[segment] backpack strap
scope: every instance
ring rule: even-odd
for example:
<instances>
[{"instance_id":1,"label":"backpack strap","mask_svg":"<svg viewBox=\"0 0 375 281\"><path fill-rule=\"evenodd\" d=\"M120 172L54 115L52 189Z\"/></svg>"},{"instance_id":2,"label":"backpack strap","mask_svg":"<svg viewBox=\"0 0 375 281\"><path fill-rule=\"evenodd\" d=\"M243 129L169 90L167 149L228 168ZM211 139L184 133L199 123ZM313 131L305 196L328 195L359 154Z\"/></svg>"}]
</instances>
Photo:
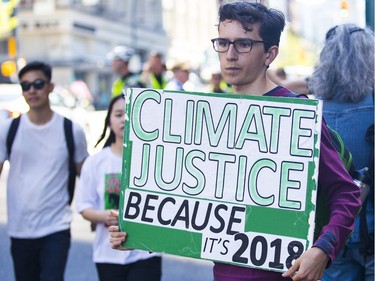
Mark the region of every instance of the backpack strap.
<instances>
[{"instance_id":1,"label":"backpack strap","mask_svg":"<svg viewBox=\"0 0 375 281\"><path fill-rule=\"evenodd\" d=\"M75 147L74 142L72 121L67 118L64 117L64 132L68 151L69 157L69 170L68 185L69 201L69 205L71 204L73 199L75 186L76 176L76 169L74 161L74 157Z\"/></svg>"},{"instance_id":2,"label":"backpack strap","mask_svg":"<svg viewBox=\"0 0 375 281\"><path fill-rule=\"evenodd\" d=\"M369 194L362 205L360 216L360 252L364 257L365 259L370 256L374 254L374 233L369 234L366 216L367 214L367 204L373 204L374 188L374 124L369 126L366 132L366 137L365 135L366 140L372 147L372 152L370 155L370 161L368 169L368 182L370 190L369 189Z\"/></svg>"},{"instance_id":3,"label":"backpack strap","mask_svg":"<svg viewBox=\"0 0 375 281\"><path fill-rule=\"evenodd\" d=\"M68 184L69 202L69 206L71 203L73 198L75 185L76 175L76 170L74 160L74 150L75 152L74 139L73 134L72 121L64 117L64 132L68 151L69 157L69 171ZM20 116L12 120L9 130L7 135L6 142L8 157L10 157L12 147L19 125L21 116Z\"/></svg>"},{"instance_id":4,"label":"backpack strap","mask_svg":"<svg viewBox=\"0 0 375 281\"><path fill-rule=\"evenodd\" d=\"M345 145L341 137L338 132L334 130L327 124L327 127L330 134L332 144L333 144L341 159L346 169L353 178L355 176L356 170L352 162L352 155Z\"/></svg>"},{"instance_id":5,"label":"backpack strap","mask_svg":"<svg viewBox=\"0 0 375 281\"><path fill-rule=\"evenodd\" d=\"M17 132L18 126L19 128L20 118L21 116L18 117L12 120L10 127L8 131L6 142L7 148L8 158L10 157L12 146Z\"/></svg>"},{"instance_id":6,"label":"backpack strap","mask_svg":"<svg viewBox=\"0 0 375 281\"><path fill-rule=\"evenodd\" d=\"M271 91L263 95L265 96L269 96L284 97L289 97L296 98L303 97L308 98L308 96L304 94L301 94L295 93L286 88L279 86L278 86Z\"/></svg>"}]
</instances>

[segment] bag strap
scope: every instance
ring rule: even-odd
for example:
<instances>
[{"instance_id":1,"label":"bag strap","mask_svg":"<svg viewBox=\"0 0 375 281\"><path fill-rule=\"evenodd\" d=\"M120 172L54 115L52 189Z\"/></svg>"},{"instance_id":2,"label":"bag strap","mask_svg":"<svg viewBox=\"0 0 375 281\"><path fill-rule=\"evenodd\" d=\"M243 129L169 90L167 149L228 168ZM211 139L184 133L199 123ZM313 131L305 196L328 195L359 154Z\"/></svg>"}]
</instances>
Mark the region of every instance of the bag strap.
<instances>
[{"instance_id":1,"label":"bag strap","mask_svg":"<svg viewBox=\"0 0 375 281\"><path fill-rule=\"evenodd\" d=\"M10 156L12 147L19 125L21 116L18 117L12 120L10 127L8 131L6 142L7 147L8 159Z\"/></svg>"},{"instance_id":2,"label":"bag strap","mask_svg":"<svg viewBox=\"0 0 375 281\"><path fill-rule=\"evenodd\" d=\"M278 86L271 91L265 94L264 96L268 96L285 97L290 97L295 98L304 97L308 98L308 96L304 94L301 94L295 93L286 88L279 86Z\"/></svg>"},{"instance_id":3,"label":"bag strap","mask_svg":"<svg viewBox=\"0 0 375 281\"><path fill-rule=\"evenodd\" d=\"M372 146L372 150L371 157L369 165L369 175L368 173L370 190L369 191L369 196L367 196L362 206L360 217L360 252L365 258L374 254L374 241L373 232L371 235L368 231L367 218L366 220L367 210L367 204L373 204L374 180L373 176L374 166L374 124L369 126L366 132L366 141Z\"/></svg>"},{"instance_id":4,"label":"bag strap","mask_svg":"<svg viewBox=\"0 0 375 281\"><path fill-rule=\"evenodd\" d=\"M74 157L75 149L74 142L72 121L64 117L64 133L66 141L69 157L69 171L68 184L69 202L69 206L71 203L73 198L75 185L76 175L76 170L74 161ZM6 141L8 156L9 158L11 153L12 147L19 125L21 116L20 116L12 120L7 136Z\"/></svg>"},{"instance_id":5,"label":"bag strap","mask_svg":"<svg viewBox=\"0 0 375 281\"><path fill-rule=\"evenodd\" d=\"M69 201L69 205L71 204L73 199L75 186L76 176L76 169L75 165L74 160L75 147L74 142L72 121L69 119L64 117L64 132L68 151L69 157L69 170L68 185Z\"/></svg>"}]
</instances>

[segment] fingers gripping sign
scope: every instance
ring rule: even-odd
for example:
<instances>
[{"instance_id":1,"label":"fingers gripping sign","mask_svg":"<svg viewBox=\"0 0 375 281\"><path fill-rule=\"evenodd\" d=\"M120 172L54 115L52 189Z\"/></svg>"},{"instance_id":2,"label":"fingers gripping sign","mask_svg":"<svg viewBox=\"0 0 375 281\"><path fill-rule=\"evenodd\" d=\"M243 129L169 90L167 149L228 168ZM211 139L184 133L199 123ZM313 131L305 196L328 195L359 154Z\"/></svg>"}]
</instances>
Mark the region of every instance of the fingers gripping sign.
<instances>
[{"instance_id":1,"label":"fingers gripping sign","mask_svg":"<svg viewBox=\"0 0 375 281\"><path fill-rule=\"evenodd\" d=\"M121 246L122 243L126 241L127 233L125 232L120 232L118 225L113 225L108 227L109 233L111 246L113 249L124 250L132 250L132 249ZM111 211L111 216L112 216L117 219L118 219L119 214L118 211L112 210Z\"/></svg>"},{"instance_id":2,"label":"fingers gripping sign","mask_svg":"<svg viewBox=\"0 0 375 281\"><path fill-rule=\"evenodd\" d=\"M294 281L315 281L320 280L322 276L327 264L329 259L326 253L324 253L320 248L314 247L305 252L300 258L298 258L290 269L281 276L286 277L290 277Z\"/></svg>"}]
</instances>

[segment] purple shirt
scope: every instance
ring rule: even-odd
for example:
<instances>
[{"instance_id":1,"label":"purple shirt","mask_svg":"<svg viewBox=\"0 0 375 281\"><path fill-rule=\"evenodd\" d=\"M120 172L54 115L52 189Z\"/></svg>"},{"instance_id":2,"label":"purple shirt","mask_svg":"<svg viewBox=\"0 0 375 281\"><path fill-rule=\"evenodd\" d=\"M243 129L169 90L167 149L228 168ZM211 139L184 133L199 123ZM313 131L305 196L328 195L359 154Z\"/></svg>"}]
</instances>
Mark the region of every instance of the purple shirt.
<instances>
[{"instance_id":1,"label":"purple shirt","mask_svg":"<svg viewBox=\"0 0 375 281\"><path fill-rule=\"evenodd\" d=\"M359 198L360 192L345 168L337 152L331 142L330 136L324 119L322 123L319 168L319 187L327 199L330 212L330 219L328 224L323 228L321 233L313 247L317 247L323 250L328 255L330 260L329 264L333 262L335 258L344 246L348 238L354 227L355 218L361 205ZM219 263L215 263L214 270L214 277L216 281L273 281L292 280L289 278L283 278L280 273ZM264 95L271 96L283 96L289 91L281 87L277 87Z\"/></svg>"}]
</instances>

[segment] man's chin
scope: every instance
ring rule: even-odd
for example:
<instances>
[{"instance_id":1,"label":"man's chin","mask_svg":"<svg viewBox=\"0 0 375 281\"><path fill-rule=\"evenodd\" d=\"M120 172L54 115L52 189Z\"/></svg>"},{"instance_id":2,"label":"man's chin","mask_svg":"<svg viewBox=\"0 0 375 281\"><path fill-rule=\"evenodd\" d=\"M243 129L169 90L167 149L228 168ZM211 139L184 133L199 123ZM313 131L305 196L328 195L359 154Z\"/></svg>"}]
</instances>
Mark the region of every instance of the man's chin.
<instances>
[{"instance_id":1,"label":"man's chin","mask_svg":"<svg viewBox=\"0 0 375 281\"><path fill-rule=\"evenodd\" d=\"M231 85L235 85L237 84L237 80L236 77L230 76L225 77L223 76L224 81L228 84Z\"/></svg>"}]
</instances>

